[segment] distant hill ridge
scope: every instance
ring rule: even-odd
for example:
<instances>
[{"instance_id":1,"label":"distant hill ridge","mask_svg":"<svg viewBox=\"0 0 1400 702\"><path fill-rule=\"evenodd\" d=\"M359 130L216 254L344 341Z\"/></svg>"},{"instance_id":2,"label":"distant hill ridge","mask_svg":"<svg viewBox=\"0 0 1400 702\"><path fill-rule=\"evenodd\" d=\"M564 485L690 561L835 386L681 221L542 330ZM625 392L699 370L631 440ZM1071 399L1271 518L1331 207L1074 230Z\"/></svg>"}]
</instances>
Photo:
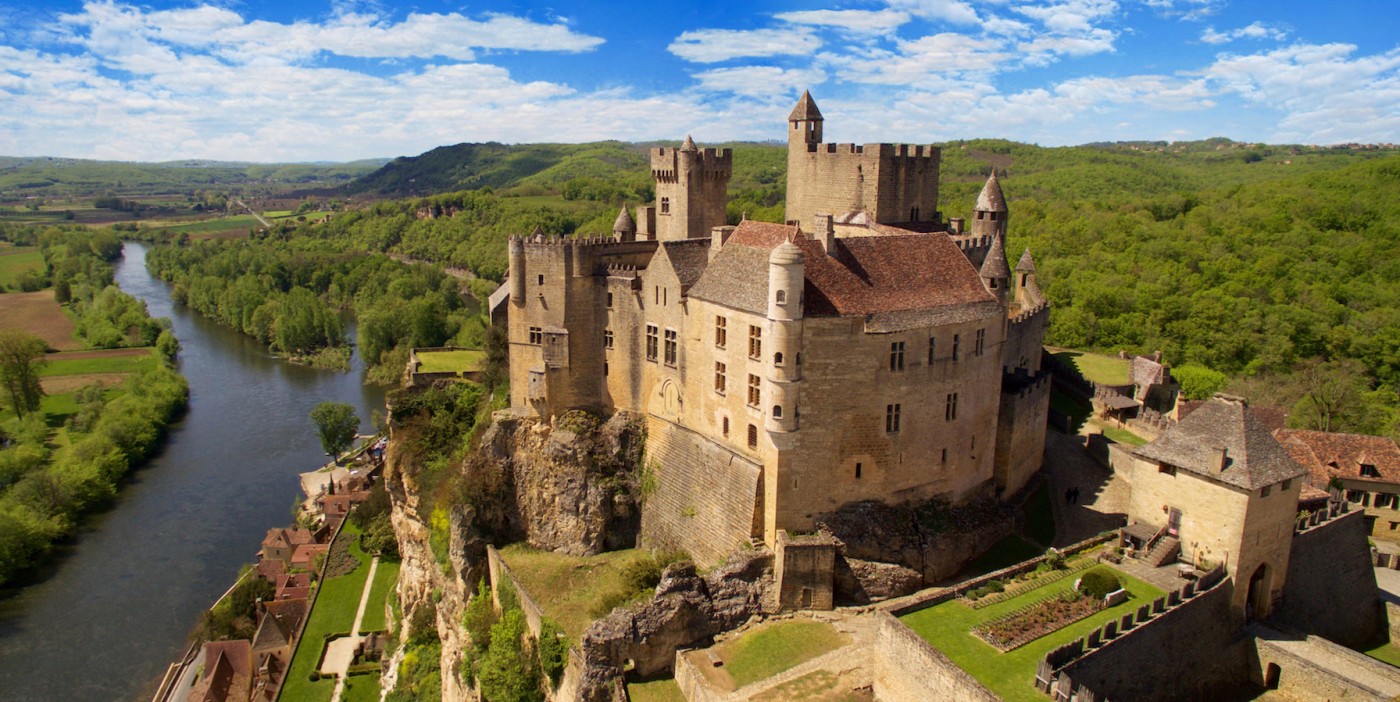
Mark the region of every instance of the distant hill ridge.
<instances>
[{"instance_id":1,"label":"distant hill ridge","mask_svg":"<svg viewBox=\"0 0 1400 702\"><path fill-rule=\"evenodd\" d=\"M389 159L369 159L343 163L260 163L191 159L152 163L95 160L55 157L20 157L0 156L0 195L15 196L66 194L96 194L120 189L122 195L185 190L193 188L263 183L281 183L315 185L333 185L350 182L383 166Z\"/></svg>"}]
</instances>

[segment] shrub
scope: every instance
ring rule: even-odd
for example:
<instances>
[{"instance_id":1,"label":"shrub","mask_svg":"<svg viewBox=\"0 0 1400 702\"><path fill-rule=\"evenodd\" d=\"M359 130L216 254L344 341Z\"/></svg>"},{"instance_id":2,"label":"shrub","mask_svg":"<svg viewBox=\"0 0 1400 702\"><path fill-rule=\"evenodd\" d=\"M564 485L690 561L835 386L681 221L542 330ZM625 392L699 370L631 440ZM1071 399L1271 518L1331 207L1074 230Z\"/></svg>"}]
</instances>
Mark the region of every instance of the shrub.
<instances>
[{"instance_id":1,"label":"shrub","mask_svg":"<svg viewBox=\"0 0 1400 702\"><path fill-rule=\"evenodd\" d=\"M986 587L989 593L1000 593L1005 591L1005 587L1003 581L996 579L986 582Z\"/></svg>"},{"instance_id":2,"label":"shrub","mask_svg":"<svg viewBox=\"0 0 1400 702\"><path fill-rule=\"evenodd\" d=\"M1084 573L1080 578L1079 589L1084 595L1096 599L1101 599L1113 591L1120 589L1121 583L1117 575L1105 569L1095 568Z\"/></svg>"},{"instance_id":3,"label":"shrub","mask_svg":"<svg viewBox=\"0 0 1400 702\"><path fill-rule=\"evenodd\" d=\"M319 681L321 677L318 671L313 671L309 672L308 679L309 681L314 683Z\"/></svg>"}]
</instances>

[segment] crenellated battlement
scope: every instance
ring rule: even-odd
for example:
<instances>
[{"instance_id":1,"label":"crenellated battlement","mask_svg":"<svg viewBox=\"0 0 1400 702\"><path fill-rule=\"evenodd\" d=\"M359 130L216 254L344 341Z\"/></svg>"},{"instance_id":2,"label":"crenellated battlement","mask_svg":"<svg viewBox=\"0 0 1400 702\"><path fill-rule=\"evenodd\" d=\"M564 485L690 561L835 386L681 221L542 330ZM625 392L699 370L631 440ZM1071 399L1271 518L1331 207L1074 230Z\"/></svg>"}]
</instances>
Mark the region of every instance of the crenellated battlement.
<instances>
[{"instance_id":1,"label":"crenellated battlement","mask_svg":"<svg viewBox=\"0 0 1400 702\"><path fill-rule=\"evenodd\" d=\"M1052 381L1052 374L1046 371L1031 372L1024 368L1018 368L1004 374L1001 392L1004 398L1008 398L1015 402L1037 398L1044 393Z\"/></svg>"},{"instance_id":2,"label":"crenellated battlement","mask_svg":"<svg viewBox=\"0 0 1400 702\"><path fill-rule=\"evenodd\" d=\"M732 149L707 148L688 151L682 148L659 147L651 152L651 173L656 181L664 183L675 183L680 179L682 172L687 172L689 178L713 181L728 181L732 174ZM693 159L694 165L687 168L682 167L685 161Z\"/></svg>"},{"instance_id":3,"label":"crenellated battlement","mask_svg":"<svg viewBox=\"0 0 1400 702\"><path fill-rule=\"evenodd\" d=\"M1049 302L1043 302L1038 305L1018 313L1009 318L1009 323L1014 326L1024 324L1033 321L1048 314L1050 306Z\"/></svg>"},{"instance_id":4,"label":"crenellated battlement","mask_svg":"<svg viewBox=\"0 0 1400 702\"><path fill-rule=\"evenodd\" d=\"M964 252L989 248L993 239L988 235L950 235L955 244Z\"/></svg>"}]
</instances>

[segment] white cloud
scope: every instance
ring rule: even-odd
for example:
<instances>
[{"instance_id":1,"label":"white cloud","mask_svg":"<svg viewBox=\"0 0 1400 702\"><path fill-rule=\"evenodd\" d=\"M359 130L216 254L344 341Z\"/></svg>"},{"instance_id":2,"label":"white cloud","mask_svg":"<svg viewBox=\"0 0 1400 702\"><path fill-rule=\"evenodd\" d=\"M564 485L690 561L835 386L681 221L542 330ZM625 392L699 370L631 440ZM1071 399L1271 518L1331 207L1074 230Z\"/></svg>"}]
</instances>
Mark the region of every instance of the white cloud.
<instances>
[{"instance_id":1,"label":"white cloud","mask_svg":"<svg viewBox=\"0 0 1400 702\"><path fill-rule=\"evenodd\" d=\"M1072 36L1042 35L1032 40L1018 44L1017 49L1024 54L1026 62L1031 65L1045 65L1056 55L1083 56L1114 51L1114 41L1116 36L1113 32L1102 29L1094 29L1082 35Z\"/></svg>"},{"instance_id":2,"label":"white cloud","mask_svg":"<svg viewBox=\"0 0 1400 702\"><path fill-rule=\"evenodd\" d=\"M904 12L886 9L877 11L859 10L820 10L788 12L776 14L775 19L793 24L834 27L858 34L891 32L909 21L910 15Z\"/></svg>"},{"instance_id":3,"label":"white cloud","mask_svg":"<svg viewBox=\"0 0 1400 702\"><path fill-rule=\"evenodd\" d=\"M1287 31L1257 21L1247 26L1232 30L1218 31L1208 26L1201 35L1201 41L1211 44L1221 44L1240 39L1266 39L1283 40L1287 35Z\"/></svg>"},{"instance_id":4,"label":"white cloud","mask_svg":"<svg viewBox=\"0 0 1400 702\"><path fill-rule=\"evenodd\" d=\"M760 98L780 94L788 94L824 83L828 78L821 69L789 69L767 66L745 66L739 67L714 69L694 74L703 89Z\"/></svg>"},{"instance_id":5,"label":"white cloud","mask_svg":"<svg viewBox=\"0 0 1400 702\"><path fill-rule=\"evenodd\" d=\"M1141 0L1142 4L1157 10L1164 16L1177 17L1185 21L1198 21L1217 13L1226 0Z\"/></svg>"},{"instance_id":6,"label":"white cloud","mask_svg":"<svg viewBox=\"0 0 1400 702\"><path fill-rule=\"evenodd\" d=\"M1046 5L1017 5L1015 11L1039 21L1050 31L1066 34L1091 32L1096 28L1095 22L1110 17L1118 11L1118 4L1112 0L1062 0Z\"/></svg>"},{"instance_id":7,"label":"white cloud","mask_svg":"<svg viewBox=\"0 0 1400 702\"><path fill-rule=\"evenodd\" d=\"M919 86L927 87L933 83L946 84L950 81L962 81L984 79L1012 57L1000 41L993 39L981 39L954 33L940 33L909 41L897 41L898 53L875 49L862 56L829 56L824 58L841 69L841 78L856 82Z\"/></svg>"},{"instance_id":8,"label":"white cloud","mask_svg":"<svg viewBox=\"0 0 1400 702\"><path fill-rule=\"evenodd\" d=\"M978 14L970 4L961 0L888 0L890 7L908 12L913 15L929 20L944 21L955 24L970 25L979 22Z\"/></svg>"},{"instance_id":9,"label":"white cloud","mask_svg":"<svg viewBox=\"0 0 1400 702\"><path fill-rule=\"evenodd\" d=\"M704 29L684 32L667 47L670 52L687 61L699 63L716 63L742 57L768 57L786 55L810 55L823 45L821 41L809 28L792 28L743 30Z\"/></svg>"}]
</instances>

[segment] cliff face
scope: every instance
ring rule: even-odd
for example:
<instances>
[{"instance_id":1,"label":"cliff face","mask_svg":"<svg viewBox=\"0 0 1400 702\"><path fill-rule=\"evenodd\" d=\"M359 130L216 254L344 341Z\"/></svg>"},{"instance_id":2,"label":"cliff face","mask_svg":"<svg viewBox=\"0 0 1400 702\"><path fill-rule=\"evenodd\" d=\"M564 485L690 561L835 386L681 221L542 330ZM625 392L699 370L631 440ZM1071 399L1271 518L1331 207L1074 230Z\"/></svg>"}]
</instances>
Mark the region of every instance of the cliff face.
<instances>
[{"instance_id":1,"label":"cliff face","mask_svg":"<svg viewBox=\"0 0 1400 702\"><path fill-rule=\"evenodd\" d=\"M487 577L486 545L525 541L534 547L583 556L635 545L639 519L637 471L644 442L643 425L630 415L617 414L605 422L583 414L571 414L551 425L501 411L482 435L478 448L461 465L428 469L429 458L413 452L411 432L404 432L389 443L385 475L392 506L391 516L403 561L396 593L406 620L417 608L435 605L437 630L440 639L444 701L455 702L471 699L471 692L457 673L469 642L460 624L466 604L480 580ZM434 537L440 542L435 554Z\"/></svg>"}]
</instances>

